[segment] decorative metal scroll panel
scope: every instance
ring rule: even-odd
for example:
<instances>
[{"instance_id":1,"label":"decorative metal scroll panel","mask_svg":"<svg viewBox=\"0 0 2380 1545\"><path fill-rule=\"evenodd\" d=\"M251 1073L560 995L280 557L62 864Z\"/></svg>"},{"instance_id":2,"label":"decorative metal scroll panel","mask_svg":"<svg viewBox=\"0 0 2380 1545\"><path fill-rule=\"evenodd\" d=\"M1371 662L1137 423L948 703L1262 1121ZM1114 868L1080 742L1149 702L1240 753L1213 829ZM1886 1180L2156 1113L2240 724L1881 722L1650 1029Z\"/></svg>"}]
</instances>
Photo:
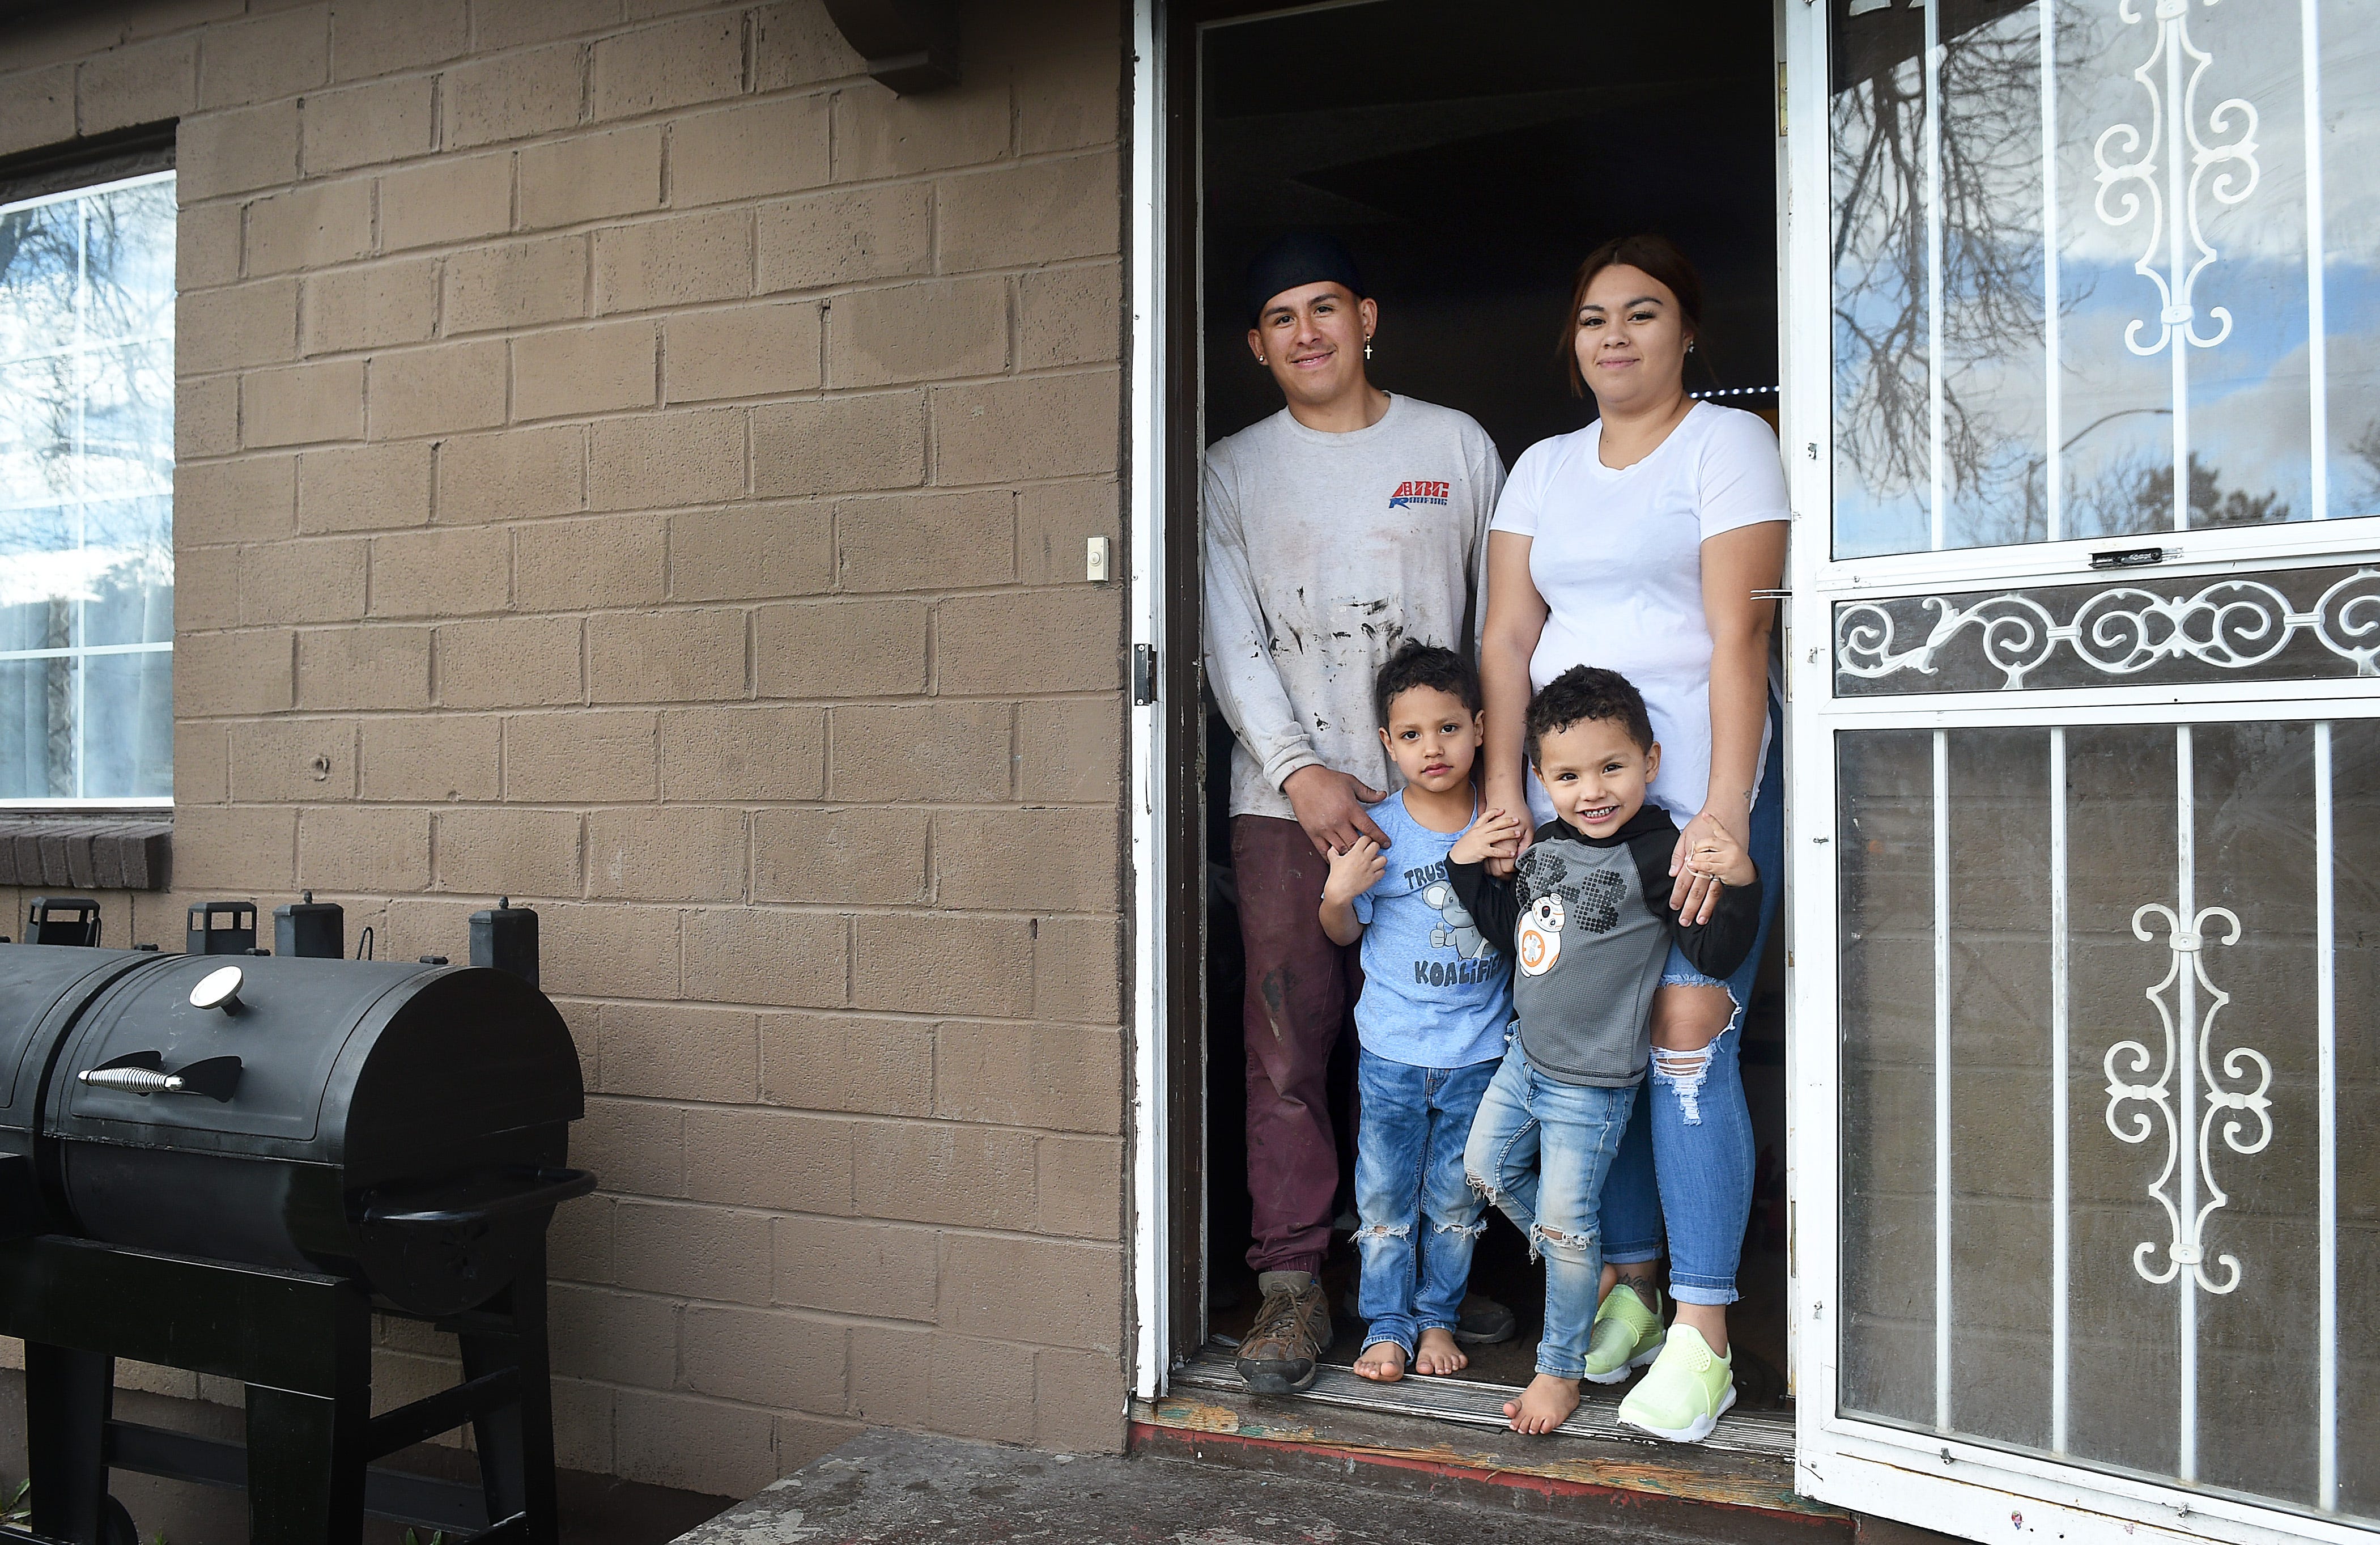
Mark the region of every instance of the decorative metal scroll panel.
<instances>
[{"instance_id":1,"label":"decorative metal scroll panel","mask_svg":"<svg viewBox=\"0 0 2380 1545\"><path fill-rule=\"evenodd\" d=\"M1979 591L1840 602L1834 609L1834 683L1838 698L2121 685L2168 686L2212 682L2351 678L2380 675L2380 566L2279 570L2252 577L2134 578L2106 586L2075 585L1998 592Z\"/></svg>"},{"instance_id":2,"label":"decorative metal scroll panel","mask_svg":"<svg viewBox=\"0 0 2380 1545\"><path fill-rule=\"evenodd\" d=\"M2135 318L2125 328L2124 342L2134 355L2153 356L2180 341L2203 349L2220 345L2232 333L2233 315L2219 304L2203 313L2213 331L2201 334L2193 295L2198 278L2219 256L2202 230L2202 192L2227 206L2240 203L2256 189L2262 171L2257 156L2258 110L2243 97L2228 97L2202 113L2197 107L2203 79L2214 57L2191 39L2189 0L2158 0L2154 8L2155 37L2149 54L2131 74L2148 97L2146 132L2129 121L2111 124L2095 140L2098 216L2111 229L2121 229L2146 215L2135 273L2152 284L2161 303L2155 319ZM2148 19L2131 0L2119 0L2116 14L2130 27ZM2199 133L2202 118L2213 135L2230 135L2228 141L2211 143ZM2161 184L2173 201L2169 229Z\"/></svg>"},{"instance_id":3,"label":"decorative metal scroll panel","mask_svg":"<svg viewBox=\"0 0 2380 1545\"><path fill-rule=\"evenodd\" d=\"M2146 1283L2162 1285L2189 1267L2200 1289L2220 1295L2233 1292L2241 1278L2241 1262L2229 1252L2215 1258L2226 1273L2218 1278L2207 1270L2207 1222L2231 1199L2216 1178L2213 1147L2219 1119L2224 1144L2241 1156L2261 1152L2274 1137L2270 1108L2271 1063L2253 1047L2234 1047L2221 1058L2221 1072L2231 1080L2244 1081L2252 1067L2257 1080L2252 1089L2226 1089L2217 1074L2212 1041L2216 1016L2231 998L2208 977L2203 959L2211 918L2229 925L2220 943L2236 944L2241 931L2239 918L2226 907L2204 907L2187 928L2171 907L2152 902L2138 908L2131 923L2135 938L2153 941L2146 920L2154 915L2164 920L2171 959L2166 975L2144 993L2156 1009L2163 1030L2163 1053L2154 1083L2139 1082L2153 1064L2152 1052L2143 1042L2128 1039L2110 1046L2104 1058L2108 1102L2105 1118L2109 1131L2125 1144L2143 1144L2161 1129L2167 1141L2164 1167L2146 1189L2165 1212L2168 1226L2163 1266L2151 1265L2158 1242L2143 1240L2132 1254L2134 1269ZM2181 983L2186 972L2205 1000L2204 1011L2177 1033L2176 1008L2164 996ZM2174 1189L2179 1167L2194 1162L2205 1199L2191 1216ZM2180 1078L2180 1112L2176 1111L2176 1080L2181 1058L2194 1060L2198 1079ZM2185 1151L2194 1127L2195 1154ZM2257 1125L2254 1136L2247 1136L2250 1118ZM2203 1116L2189 1107L2204 1101Z\"/></svg>"}]
</instances>

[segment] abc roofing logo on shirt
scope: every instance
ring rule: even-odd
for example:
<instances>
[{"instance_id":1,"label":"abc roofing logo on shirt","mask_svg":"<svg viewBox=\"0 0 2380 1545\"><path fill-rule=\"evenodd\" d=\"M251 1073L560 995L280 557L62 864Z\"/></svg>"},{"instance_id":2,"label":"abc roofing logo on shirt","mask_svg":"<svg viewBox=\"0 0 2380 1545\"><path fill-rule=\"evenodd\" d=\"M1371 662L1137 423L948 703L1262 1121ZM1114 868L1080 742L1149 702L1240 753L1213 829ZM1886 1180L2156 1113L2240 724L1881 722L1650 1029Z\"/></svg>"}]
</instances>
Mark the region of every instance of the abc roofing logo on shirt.
<instances>
[{"instance_id":1,"label":"abc roofing logo on shirt","mask_svg":"<svg viewBox=\"0 0 2380 1545\"><path fill-rule=\"evenodd\" d=\"M1449 504L1450 483L1446 481L1408 481L1399 484L1389 501L1389 508L1393 509L1415 505L1445 505Z\"/></svg>"}]
</instances>

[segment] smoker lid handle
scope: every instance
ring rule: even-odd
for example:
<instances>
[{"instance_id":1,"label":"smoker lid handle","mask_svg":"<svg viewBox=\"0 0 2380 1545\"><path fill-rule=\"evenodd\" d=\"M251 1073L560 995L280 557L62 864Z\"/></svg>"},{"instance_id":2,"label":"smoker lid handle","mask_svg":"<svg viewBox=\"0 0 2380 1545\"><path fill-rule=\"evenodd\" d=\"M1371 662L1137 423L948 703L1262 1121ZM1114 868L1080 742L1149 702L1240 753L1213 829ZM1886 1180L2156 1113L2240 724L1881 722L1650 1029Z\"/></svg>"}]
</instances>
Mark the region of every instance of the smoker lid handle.
<instances>
[{"instance_id":1,"label":"smoker lid handle","mask_svg":"<svg viewBox=\"0 0 2380 1545\"><path fill-rule=\"evenodd\" d=\"M528 1210L550 1208L594 1190L598 1179L592 1172L578 1169L541 1170L524 1173L519 1178L529 1184L486 1198L447 1206L417 1206L399 1201L390 1204L374 1201L365 1210L366 1223L421 1226L449 1226L480 1223Z\"/></svg>"},{"instance_id":2,"label":"smoker lid handle","mask_svg":"<svg viewBox=\"0 0 2380 1545\"><path fill-rule=\"evenodd\" d=\"M212 1058L186 1065L169 1076L162 1070L160 1055L154 1052L135 1053L93 1069L81 1071L76 1076L82 1084L143 1095L184 1093L207 1096L220 1101L229 1101L237 1089L243 1065L237 1057Z\"/></svg>"}]
</instances>

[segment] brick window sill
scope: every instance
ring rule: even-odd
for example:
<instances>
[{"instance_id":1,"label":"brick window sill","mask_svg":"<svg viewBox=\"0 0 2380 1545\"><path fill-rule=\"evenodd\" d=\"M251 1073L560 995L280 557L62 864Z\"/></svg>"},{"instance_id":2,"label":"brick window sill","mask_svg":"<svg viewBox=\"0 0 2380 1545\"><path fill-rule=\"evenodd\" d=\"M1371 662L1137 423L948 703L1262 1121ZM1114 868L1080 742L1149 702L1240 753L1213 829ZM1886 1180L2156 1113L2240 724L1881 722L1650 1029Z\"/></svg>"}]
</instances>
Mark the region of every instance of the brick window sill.
<instances>
[{"instance_id":1,"label":"brick window sill","mask_svg":"<svg viewBox=\"0 0 2380 1545\"><path fill-rule=\"evenodd\" d=\"M163 891L170 885L172 811L69 812L0 811L0 886L82 891L117 890Z\"/></svg>"}]
</instances>

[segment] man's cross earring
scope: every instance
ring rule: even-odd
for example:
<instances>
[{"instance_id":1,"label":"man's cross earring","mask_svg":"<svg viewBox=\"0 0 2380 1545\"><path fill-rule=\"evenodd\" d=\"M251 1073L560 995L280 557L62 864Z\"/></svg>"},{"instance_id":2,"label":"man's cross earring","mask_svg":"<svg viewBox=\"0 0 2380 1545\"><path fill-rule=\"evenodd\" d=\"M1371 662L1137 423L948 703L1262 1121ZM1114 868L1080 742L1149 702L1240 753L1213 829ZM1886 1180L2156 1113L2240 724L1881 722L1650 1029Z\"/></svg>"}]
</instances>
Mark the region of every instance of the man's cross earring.
<instances>
[{"instance_id":1,"label":"man's cross earring","mask_svg":"<svg viewBox=\"0 0 2380 1545\"><path fill-rule=\"evenodd\" d=\"M1365 345L1365 358L1368 360L1372 358L1373 350L1371 342L1367 339Z\"/></svg>"}]
</instances>

